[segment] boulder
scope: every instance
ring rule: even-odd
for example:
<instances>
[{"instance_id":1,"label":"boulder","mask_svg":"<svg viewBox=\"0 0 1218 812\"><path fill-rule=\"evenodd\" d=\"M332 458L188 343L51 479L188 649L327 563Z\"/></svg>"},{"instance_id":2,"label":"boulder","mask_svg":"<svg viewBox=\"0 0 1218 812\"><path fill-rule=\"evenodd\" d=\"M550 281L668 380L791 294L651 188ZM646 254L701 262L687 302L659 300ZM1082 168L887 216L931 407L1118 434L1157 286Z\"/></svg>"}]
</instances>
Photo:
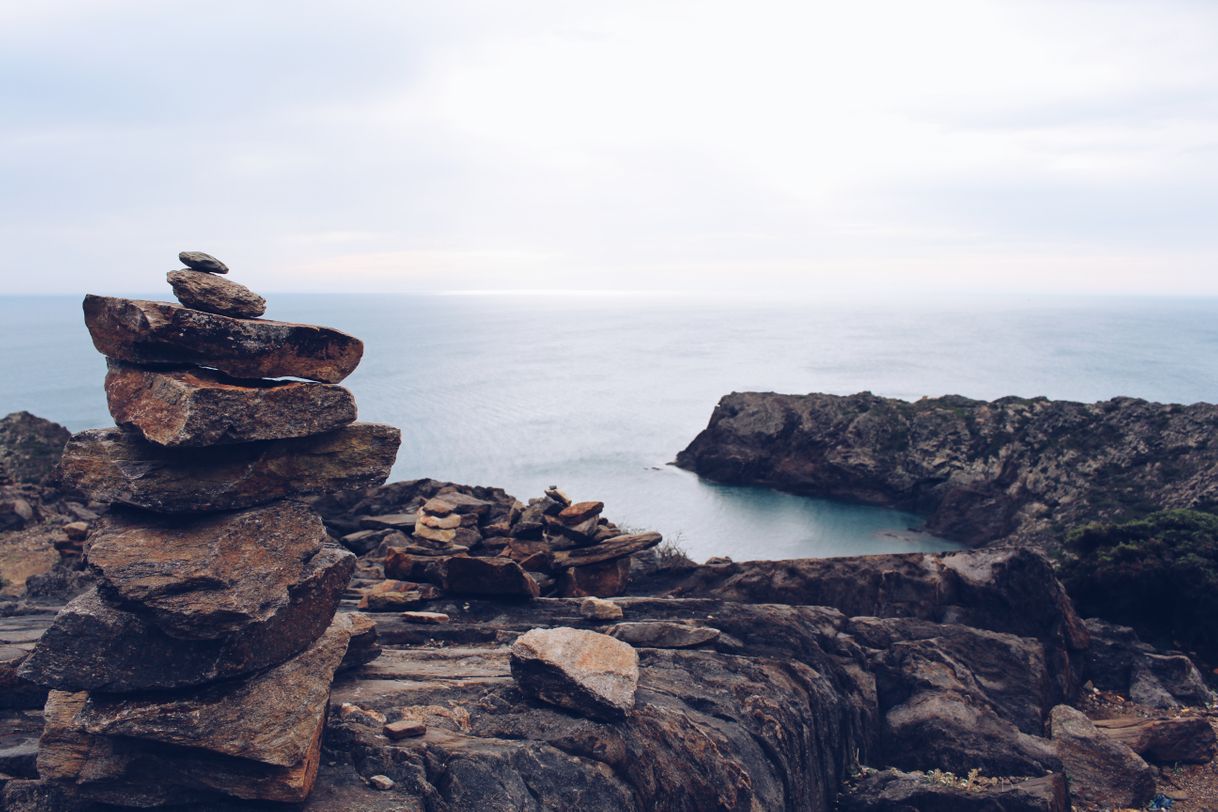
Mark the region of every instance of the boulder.
<instances>
[{"instance_id":1,"label":"boulder","mask_svg":"<svg viewBox=\"0 0 1218 812\"><path fill-rule=\"evenodd\" d=\"M119 426L135 431L146 440L164 446L203 446L302 437L332 431L352 423L357 416L354 399L349 391L337 385L298 381L240 381L213 371L194 368L152 369L111 361L105 383L110 413Z\"/></svg>"},{"instance_id":2,"label":"boulder","mask_svg":"<svg viewBox=\"0 0 1218 812\"><path fill-rule=\"evenodd\" d=\"M839 812L1067 812L1071 809L1065 776L1057 773L1048 776L1007 783L986 783L985 779L956 783L935 782L922 773L909 773L889 769L867 771L848 788L840 801Z\"/></svg>"},{"instance_id":3,"label":"boulder","mask_svg":"<svg viewBox=\"0 0 1218 812\"><path fill-rule=\"evenodd\" d=\"M309 646L328 626L354 568L355 556L340 548L328 546L311 559L308 577L289 591L290 601L263 621L250 623L228 637L211 640L189 640L171 636L143 615L113 607L101 599L95 589L86 592L65 606L17 673L41 685L62 690L122 692L189 687L238 676L283 662Z\"/></svg>"},{"instance_id":4,"label":"boulder","mask_svg":"<svg viewBox=\"0 0 1218 812\"><path fill-rule=\"evenodd\" d=\"M512 646L510 663L512 675L524 692L543 701L596 719L613 720L624 718L634 707L639 675L638 655L632 646L603 634L570 628L533 629L520 636Z\"/></svg>"},{"instance_id":5,"label":"boulder","mask_svg":"<svg viewBox=\"0 0 1218 812\"><path fill-rule=\"evenodd\" d=\"M720 636L720 630L711 627L671 621L640 621L617 623L606 631L610 636L639 647L654 648L692 648L714 640Z\"/></svg>"},{"instance_id":6,"label":"boulder","mask_svg":"<svg viewBox=\"0 0 1218 812\"><path fill-rule=\"evenodd\" d=\"M64 447L71 435L67 428L23 411L10 414L0 420L0 484L11 483L41 483L51 477L57 466Z\"/></svg>"},{"instance_id":7,"label":"boulder","mask_svg":"<svg viewBox=\"0 0 1218 812\"><path fill-rule=\"evenodd\" d=\"M357 338L330 328L265 320L240 319L196 310L169 303L87 295L84 301L85 321L97 350L109 358L132 363L189 364L214 368L237 378L297 377L337 384L354 370L362 357L363 345Z\"/></svg>"},{"instance_id":8,"label":"boulder","mask_svg":"<svg viewBox=\"0 0 1218 812\"><path fill-rule=\"evenodd\" d=\"M150 444L116 429L96 429L75 434L65 450L62 464L65 480L99 501L124 504L164 513L199 512L239 509L264 504L286 497L366 488L383 482L393 464L400 441L399 429L382 424L356 423L339 430L310 437L193 449L169 449Z\"/></svg>"},{"instance_id":9,"label":"boulder","mask_svg":"<svg viewBox=\"0 0 1218 812\"><path fill-rule=\"evenodd\" d=\"M1057 705L1051 712L1049 722L1053 742L1069 780L1073 800L1105 807L1141 808L1155 796L1154 770L1128 746L1102 733L1082 712L1067 705Z\"/></svg>"},{"instance_id":10,"label":"boulder","mask_svg":"<svg viewBox=\"0 0 1218 812\"><path fill-rule=\"evenodd\" d=\"M1184 705L1202 706L1214 701L1214 697L1194 663L1186 656L1179 654L1169 654L1147 653L1134 661L1129 691L1130 698L1137 702L1153 707L1168 708Z\"/></svg>"},{"instance_id":11,"label":"boulder","mask_svg":"<svg viewBox=\"0 0 1218 812\"><path fill-rule=\"evenodd\" d=\"M257 318L266 311L266 300L242 285L221 277L184 270L167 272L167 279L173 290L174 295L182 305L197 310L240 318Z\"/></svg>"},{"instance_id":12,"label":"boulder","mask_svg":"<svg viewBox=\"0 0 1218 812\"><path fill-rule=\"evenodd\" d=\"M179 261L186 265L190 270L216 274L227 274L229 269L225 264L209 254L197 251L185 251L178 254Z\"/></svg>"},{"instance_id":13,"label":"boulder","mask_svg":"<svg viewBox=\"0 0 1218 812\"><path fill-rule=\"evenodd\" d=\"M571 567L561 571L557 580L557 594L564 597L585 597L592 596L603 597L618 596L625 593L630 580L630 558L615 559L585 566Z\"/></svg>"},{"instance_id":14,"label":"boulder","mask_svg":"<svg viewBox=\"0 0 1218 812\"><path fill-rule=\"evenodd\" d=\"M465 595L489 595L530 599L538 597L539 591L536 583L515 561L505 557L480 558L464 556L456 556L448 559L446 574L446 587L451 593Z\"/></svg>"},{"instance_id":15,"label":"boulder","mask_svg":"<svg viewBox=\"0 0 1218 812\"><path fill-rule=\"evenodd\" d=\"M321 637L301 653L272 668L244 678L161 695L120 696L92 693L76 716L79 723L89 734L124 737L208 751L282 767L290 767L306 760L325 717L332 678L347 649L350 636L349 621L340 614Z\"/></svg>"},{"instance_id":16,"label":"boulder","mask_svg":"<svg viewBox=\"0 0 1218 812\"><path fill-rule=\"evenodd\" d=\"M1148 762L1155 764L1170 765L1181 763L1205 764L1215 757L1216 747L1215 732L1208 719L1196 715L1156 719L1122 718L1092 720L1097 729L1111 738L1124 744Z\"/></svg>"},{"instance_id":17,"label":"boulder","mask_svg":"<svg viewBox=\"0 0 1218 812\"><path fill-rule=\"evenodd\" d=\"M123 514L113 514L93 537L88 562L97 575L99 592L114 604L134 609L176 638L211 639L236 633L249 624L265 623L290 603L292 592L311 576L313 560L329 539L320 517L305 506L287 500L264 507L198 517L169 517ZM324 614L334 609L322 604L316 608Z\"/></svg>"}]
</instances>

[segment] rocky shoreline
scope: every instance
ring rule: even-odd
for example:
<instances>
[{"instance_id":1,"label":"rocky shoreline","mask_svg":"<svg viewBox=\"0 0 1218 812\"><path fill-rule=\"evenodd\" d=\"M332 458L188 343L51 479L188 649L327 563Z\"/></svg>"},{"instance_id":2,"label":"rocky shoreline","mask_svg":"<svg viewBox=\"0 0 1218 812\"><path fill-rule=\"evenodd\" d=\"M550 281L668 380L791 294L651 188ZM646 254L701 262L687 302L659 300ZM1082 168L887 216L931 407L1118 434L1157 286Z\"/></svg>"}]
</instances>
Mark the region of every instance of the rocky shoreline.
<instances>
[{"instance_id":1,"label":"rocky shoreline","mask_svg":"<svg viewBox=\"0 0 1218 812\"><path fill-rule=\"evenodd\" d=\"M974 546L1004 542L1058 550L1070 530L1090 522L1127 520L1168 508L1218 511L1218 405L1158 404L1130 397L1091 404L1010 397L988 402L952 396L910 402L863 393L847 396L735 392L720 399L706 428L677 456L676 465L724 483L761 485L801 494L899 508L925 516L927 531Z\"/></svg>"},{"instance_id":2,"label":"rocky shoreline","mask_svg":"<svg viewBox=\"0 0 1218 812\"><path fill-rule=\"evenodd\" d=\"M343 461L317 447L313 434L341 435L355 411L331 389L314 390L326 402L292 438L258 421L301 395L266 387L240 395L263 402L227 427L199 403L236 398L231 382L195 372L147 375L147 358L112 364L110 392L120 429L78 435L24 413L0 420L0 812L77 812L120 809L365 811L521 809L642 810L1048 811L1136 808L1213 809L1218 801L1214 696L1187 655L1148 646L1132 629L1079 615L1040 546L1054 537L1026 506L1010 509L1001 545L954 553L694 564L653 533L628 533L605 517L602 502L575 500L556 487L524 503L497 488L424 480L384 484L360 473L384 443L352 440ZM1008 433L994 452L937 463L940 480L918 479L938 436L969 450L994 434L960 435L956 419L988 425L1025 413L1025 428L1065 419L1051 403L925 405L943 436L909 423L921 410L898 414L917 441L894 445L875 427L896 419L867 395L835 402L823 432L844 431L848 447L821 448L805 436L801 406L730 399L682 462L800 489L841 472L838 496L973 510L1034 492L1044 501L1070 487L1069 464L1097 472L1114 463L1106 446L1057 434L1045 446ZM1180 446L1205 410L1134 404L1097 412L1116 424L1165 409L1160 428ZM1192 507L1205 504L1208 445L1195 440L1175 466ZM287 786L305 800L278 803L266 766L302 764L308 778ZM1035 449L1073 449L1032 477L1021 467ZM269 618L284 619L275 632L234 650L223 647ZM775 456L776 437L799 441L814 463L797 470L795 455ZM46 689L66 662L75 693ZM157 401L182 403L188 420L166 421ZM1164 465L1150 462L1121 481L1147 483ZM323 556L343 563L341 583L327 579ZM239 567L215 552L234 544L246 551ZM323 707L320 738L311 738L309 709ZM190 656L157 657L157 644ZM1068 403L1064 413L1091 415L1093 410ZM975 544L999 525L976 526ZM138 626L135 640L113 618ZM967 479L978 501L960 495ZM311 454L307 471L291 459ZM248 485L231 487L239 468Z\"/></svg>"}]
</instances>

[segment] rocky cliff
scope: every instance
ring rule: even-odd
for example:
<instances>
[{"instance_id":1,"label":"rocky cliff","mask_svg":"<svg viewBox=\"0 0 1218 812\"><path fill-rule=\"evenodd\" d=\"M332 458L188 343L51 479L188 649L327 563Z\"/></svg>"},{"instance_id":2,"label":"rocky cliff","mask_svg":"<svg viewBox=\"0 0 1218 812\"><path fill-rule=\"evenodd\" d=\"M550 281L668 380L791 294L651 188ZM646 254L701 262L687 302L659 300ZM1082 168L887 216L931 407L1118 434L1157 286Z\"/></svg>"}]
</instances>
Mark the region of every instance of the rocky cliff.
<instances>
[{"instance_id":1,"label":"rocky cliff","mask_svg":"<svg viewBox=\"0 0 1218 812\"><path fill-rule=\"evenodd\" d=\"M677 465L719 482L763 485L801 494L900 508L924 515L929 532L976 546L1003 540L1055 548L1069 529L1091 521L1137 517L1165 507L1218 510L1218 407L1210 404L1174 405L1121 397L1093 404L1009 397L989 402L951 396L909 402L862 393L850 396L731 393L718 403L706 429L677 457Z\"/></svg>"}]
</instances>

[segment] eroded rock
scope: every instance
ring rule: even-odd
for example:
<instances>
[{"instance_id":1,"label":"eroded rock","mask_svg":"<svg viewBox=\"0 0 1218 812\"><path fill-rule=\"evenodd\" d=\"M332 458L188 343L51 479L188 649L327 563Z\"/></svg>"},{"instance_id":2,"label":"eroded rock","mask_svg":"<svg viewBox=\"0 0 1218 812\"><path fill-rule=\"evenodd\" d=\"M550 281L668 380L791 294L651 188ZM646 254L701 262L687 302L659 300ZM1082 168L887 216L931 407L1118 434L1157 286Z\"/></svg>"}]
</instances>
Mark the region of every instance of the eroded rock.
<instances>
[{"instance_id":1,"label":"eroded rock","mask_svg":"<svg viewBox=\"0 0 1218 812\"><path fill-rule=\"evenodd\" d=\"M331 328L266 320L239 319L168 303L87 295L84 301L85 321L97 350L111 359L134 363L190 364L211 367L238 378L297 377L337 384L354 370L362 357L363 345L359 339Z\"/></svg>"},{"instance_id":2,"label":"eroded rock","mask_svg":"<svg viewBox=\"0 0 1218 812\"><path fill-rule=\"evenodd\" d=\"M227 274L229 269L224 263L207 253L196 251L183 251L178 254L179 261L189 268L196 271L218 274Z\"/></svg>"},{"instance_id":3,"label":"eroded rock","mask_svg":"<svg viewBox=\"0 0 1218 812\"><path fill-rule=\"evenodd\" d=\"M164 446L203 446L302 437L336 430L356 420L355 400L349 391L336 385L297 381L237 380L213 371L194 368L164 369L147 368L111 361L105 383L110 412L119 426L134 430L146 440Z\"/></svg>"},{"instance_id":4,"label":"eroded rock","mask_svg":"<svg viewBox=\"0 0 1218 812\"><path fill-rule=\"evenodd\" d=\"M167 272L167 279L173 290L175 296L184 306L198 310L240 318L257 318L266 311L266 300L244 286L222 277L185 270Z\"/></svg>"},{"instance_id":5,"label":"eroded rock","mask_svg":"<svg viewBox=\"0 0 1218 812\"><path fill-rule=\"evenodd\" d=\"M511 647L511 667L513 676L525 692L543 701L582 713L593 718L611 720L623 718L634 707L639 675L638 655L629 644L599 633L569 628L535 629L519 637Z\"/></svg>"},{"instance_id":6,"label":"eroded rock","mask_svg":"<svg viewBox=\"0 0 1218 812\"><path fill-rule=\"evenodd\" d=\"M1069 775L1071 794L1074 799L1105 807L1144 807L1155 795L1154 773L1149 765L1126 745L1104 734L1080 711L1065 705L1059 705L1052 710L1050 717L1051 736L1065 771Z\"/></svg>"},{"instance_id":7,"label":"eroded rock","mask_svg":"<svg viewBox=\"0 0 1218 812\"><path fill-rule=\"evenodd\" d=\"M401 439L398 429L383 424L356 423L339 430L309 437L197 449L168 449L144 442L117 429L96 429L75 434L65 450L62 463L65 479L97 500L123 504L164 513L199 512L239 509L264 504L286 497L363 488L383 483L393 463Z\"/></svg>"}]
</instances>

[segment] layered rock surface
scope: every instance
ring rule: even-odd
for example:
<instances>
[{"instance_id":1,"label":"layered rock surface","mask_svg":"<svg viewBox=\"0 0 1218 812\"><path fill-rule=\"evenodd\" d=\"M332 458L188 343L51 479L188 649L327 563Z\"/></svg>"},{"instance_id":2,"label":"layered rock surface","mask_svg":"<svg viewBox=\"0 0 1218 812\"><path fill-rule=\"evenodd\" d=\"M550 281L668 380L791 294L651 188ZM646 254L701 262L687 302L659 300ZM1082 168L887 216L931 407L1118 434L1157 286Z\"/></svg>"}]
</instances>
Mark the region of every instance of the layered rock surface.
<instances>
[{"instance_id":1,"label":"layered rock surface","mask_svg":"<svg viewBox=\"0 0 1218 812\"><path fill-rule=\"evenodd\" d=\"M863 393L846 397L822 394L733 393L720 400L707 426L677 458L677 464L716 481L769 486L802 494L890 506L924 514L930 532L978 546L1001 539L1056 547L1069 529L1093 520L1133 518L1165 507L1218 511L1218 446L1208 441L1218 429L1218 407L1210 404L1174 405L1123 397L1092 404L1011 397L989 402L952 396L908 402Z\"/></svg>"}]
</instances>

